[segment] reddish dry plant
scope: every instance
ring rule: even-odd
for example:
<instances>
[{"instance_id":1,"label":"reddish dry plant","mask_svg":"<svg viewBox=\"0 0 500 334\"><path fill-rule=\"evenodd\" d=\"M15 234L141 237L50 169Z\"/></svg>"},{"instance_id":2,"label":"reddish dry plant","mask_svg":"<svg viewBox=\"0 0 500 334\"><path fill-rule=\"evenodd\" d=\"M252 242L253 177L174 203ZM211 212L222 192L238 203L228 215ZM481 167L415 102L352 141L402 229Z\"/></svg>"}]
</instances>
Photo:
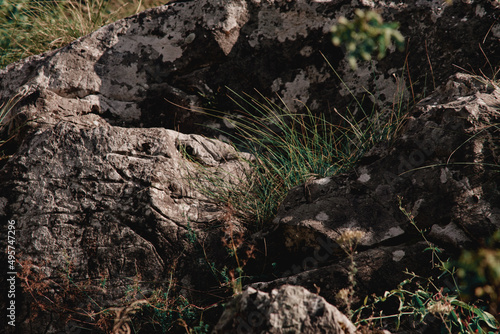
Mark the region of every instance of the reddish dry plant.
<instances>
[{"instance_id":1,"label":"reddish dry plant","mask_svg":"<svg viewBox=\"0 0 500 334\"><path fill-rule=\"evenodd\" d=\"M43 272L43 268L49 264L45 261L37 264L30 258L17 261L21 269L18 273L18 277L20 281L22 290L31 300L29 306L29 321L32 322L38 317L45 313L54 313L61 322L67 323L74 321L91 326L96 326L104 331L109 327L108 320L100 316L102 310L95 311L96 304L92 299L83 307L77 305L82 304L85 298L85 294L91 290L91 282L88 280L84 282L73 282L70 277L72 265L70 263L66 273L60 275L56 278L49 277ZM91 319L93 323L86 321L82 321L81 318Z\"/></svg>"}]
</instances>

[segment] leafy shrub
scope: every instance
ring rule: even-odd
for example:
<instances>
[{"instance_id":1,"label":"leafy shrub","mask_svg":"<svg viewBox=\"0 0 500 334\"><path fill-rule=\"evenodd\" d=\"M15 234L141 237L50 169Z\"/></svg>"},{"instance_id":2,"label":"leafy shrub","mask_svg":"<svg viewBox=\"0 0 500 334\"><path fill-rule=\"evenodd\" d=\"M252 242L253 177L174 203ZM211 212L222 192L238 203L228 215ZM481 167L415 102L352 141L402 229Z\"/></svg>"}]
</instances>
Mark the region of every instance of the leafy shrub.
<instances>
[{"instance_id":1,"label":"leafy shrub","mask_svg":"<svg viewBox=\"0 0 500 334\"><path fill-rule=\"evenodd\" d=\"M488 304L489 311L497 316L497 320L500 320L499 308L500 304L500 229L488 240L487 245L476 250L469 250L463 251L459 259L456 263L457 268L457 275L459 279L464 298L469 301L479 298Z\"/></svg>"},{"instance_id":2,"label":"leafy shrub","mask_svg":"<svg viewBox=\"0 0 500 334\"><path fill-rule=\"evenodd\" d=\"M377 13L373 11L365 11L357 9L353 20L349 21L344 17L340 17L337 24L331 28L333 44L337 46L344 45L347 50L347 56L349 63L353 69L357 69L357 60L371 60L371 56L373 52L378 50L378 59L385 57L387 49L391 46L393 41L398 49L404 50L404 38L398 30L399 23L395 22L388 23L384 23L382 17Z\"/></svg>"}]
</instances>

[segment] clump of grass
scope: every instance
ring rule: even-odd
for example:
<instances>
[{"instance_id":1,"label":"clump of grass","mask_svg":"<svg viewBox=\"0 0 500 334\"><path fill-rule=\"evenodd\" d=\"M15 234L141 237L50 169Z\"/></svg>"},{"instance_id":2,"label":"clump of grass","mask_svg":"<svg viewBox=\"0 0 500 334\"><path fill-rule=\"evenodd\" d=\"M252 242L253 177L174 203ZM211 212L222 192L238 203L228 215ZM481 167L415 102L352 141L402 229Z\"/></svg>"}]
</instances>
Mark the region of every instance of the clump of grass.
<instances>
[{"instance_id":1,"label":"clump of grass","mask_svg":"<svg viewBox=\"0 0 500 334\"><path fill-rule=\"evenodd\" d=\"M74 0L22 0L12 1L0 0L0 68L20 59L61 47L78 38L94 31L102 26L145 9L163 4L169 1L151 0L135 0L131 1L121 0L88 0L84 1Z\"/></svg>"},{"instance_id":2,"label":"clump of grass","mask_svg":"<svg viewBox=\"0 0 500 334\"><path fill-rule=\"evenodd\" d=\"M313 179L330 176L349 170L363 154L381 140L391 140L403 122L406 112L402 93L391 110L365 110L361 101L355 100L355 111L348 108L344 114L334 110L340 120L337 124L329 121L326 114L314 115L305 105L302 112L293 112L279 98L277 103L259 94L256 98L246 94L239 94L232 91L230 97L239 108L238 116L227 115L221 118L234 129L234 133L226 135L231 137L238 149L250 153L255 159L247 161L252 171L246 175L246 187L232 185L221 178L205 172L204 179L214 186L209 197L214 198L219 202L228 203L260 227L274 217L280 204L290 189Z\"/></svg>"},{"instance_id":3,"label":"clump of grass","mask_svg":"<svg viewBox=\"0 0 500 334\"><path fill-rule=\"evenodd\" d=\"M263 223L273 217L279 204L283 199L287 191L293 187L303 183L312 177L322 177L334 174L344 169L352 161L359 150L355 141L347 136L342 134L340 129L326 120L324 116L315 116L306 108L306 113L293 113L285 107L281 107L269 99L263 98L265 102L261 103L256 99L247 95L243 96L233 92L233 99L242 110L242 117L226 119L236 130L235 139L243 150L250 153L255 157L255 161L250 162L253 172L249 178L251 181L246 203L250 212L254 212L255 218L258 222Z\"/></svg>"},{"instance_id":4,"label":"clump of grass","mask_svg":"<svg viewBox=\"0 0 500 334\"><path fill-rule=\"evenodd\" d=\"M235 175L226 175L221 171L216 173L200 165L201 172L192 179L195 187L213 201L232 208L248 223L258 230L274 218L281 203L291 188L308 182L316 178L326 177L350 170L365 152L381 141L391 141L399 131L408 111L409 101L405 101L404 87L400 87L399 92L395 95L392 108L379 110L374 106L370 111L363 108L364 100L358 100L343 81L332 66L328 63L337 76L353 97L355 105L341 112L334 108L333 113L313 114L305 104L300 112L292 111L279 97L276 102L258 93L256 97L246 94L239 94L230 89L230 98L239 109L236 115L224 114L220 117L220 112L201 109L196 111L220 118L234 130L230 133L221 132L230 138L239 151L250 153L252 159L241 158L251 168L243 168L244 174L237 182L228 182ZM368 91L365 96L373 101L378 99ZM335 115L338 121L334 123L328 119Z\"/></svg>"}]
</instances>

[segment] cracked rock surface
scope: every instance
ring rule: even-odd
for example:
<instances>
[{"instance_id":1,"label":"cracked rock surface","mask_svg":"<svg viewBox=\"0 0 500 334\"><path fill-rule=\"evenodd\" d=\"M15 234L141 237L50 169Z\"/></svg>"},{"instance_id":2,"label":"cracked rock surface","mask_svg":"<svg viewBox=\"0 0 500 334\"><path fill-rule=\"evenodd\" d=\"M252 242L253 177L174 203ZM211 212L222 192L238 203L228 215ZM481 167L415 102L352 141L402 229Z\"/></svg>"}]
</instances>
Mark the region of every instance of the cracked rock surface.
<instances>
[{"instance_id":1,"label":"cracked rock surface","mask_svg":"<svg viewBox=\"0 0 500 334\"><path fill-rule=\"evenodd\" d=\"M142 297L147 296L157 287L168 283L169 272L175 268L176 279L188 275L186 283L198 286L208 284L205 277L189 274L209 269L191 256L193 245L188 236L195 235L200 242L221 239L220 229L211 226L228 223L223 206L211 199L199 187L197 180L207 173L217 173L228 182L237 184L245 179L247 165L241 158L250 159L248 155L237 153L233 147L225 143L194 134L184 134L164 128L128 128L110 125L96 114L79 115L79 109L72 109L61 103L59 113L39 111L40 117L24 127L25 140L0 173L2 214L17 222L16 247L19 251L21 277L28 279L22 283L45 282L48 286L25 291L41 298L59 298L67 308L73 297L63 285L71 280L78 288L76 294L85 293L87 297L71 305L76 309L84 307L89 298L103 308L122 304L135 280ZM34 322L18 323L25 333L52 332L67 321L47 314L41 315ZM18 319L23 321L34 315L19 306ZM239 224L234 218L230 224ZM43 327L35 325L43 322Z\"/></svg>"},{"instance_id":2,"label":"cracked rock surface","mask_svg":"<svg viewBox=\"0 0 500 334\"><path fill-rule=\"evenodd\" d=\"M221 134L210 130L205 126L225 127L219 122L188 109L216 106L219 111L232 112L236 107L225 98L228 87L238 93L245 92L253 94L255 90L270 98L279 95L291 110L302 110L305 104L314 113L328 113L335 107L342 113L354 94L359 98L369 90L375 95L366 97L365 105L374 104L381 108L391 108L399 94L410 95L406 87L412 86L412 99L422 96L442 84L459 68L479 70L487 74L492 69L490 64L500 64L500 53L497 46L500 34L498 1L454 1L453 6L446 6L438 1L406 1L395 3L382 1L317 1L196 0L175 2L117 21L75 41L66 47L15 63L0 71L0 104L19 94L27 95L13 114L22 113L22 120L35 116L21 106L31 103L42 104L47 94L52 94L55 103L71 104L71 108L98 115L111 124L128 127L163 127L187 133ZM376 9L388 21L399 21L407 43L406 53L389 49L387 58L360 63L358 71L352 71L344 57L344 50L332 45L329 30L340 16L352 17L354 8ZM326 58L349 88L350 93L329 67ZM52 104L45 104L45 108L57 110Z\"/></svg>"}]
</instances>

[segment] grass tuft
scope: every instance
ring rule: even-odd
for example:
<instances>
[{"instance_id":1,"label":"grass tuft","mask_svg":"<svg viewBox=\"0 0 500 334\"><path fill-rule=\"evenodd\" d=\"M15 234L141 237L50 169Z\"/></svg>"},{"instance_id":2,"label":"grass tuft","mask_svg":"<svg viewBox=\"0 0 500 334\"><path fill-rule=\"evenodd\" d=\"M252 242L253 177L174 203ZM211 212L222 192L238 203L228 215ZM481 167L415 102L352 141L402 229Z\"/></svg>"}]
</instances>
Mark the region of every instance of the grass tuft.
<instances>
[{"instance_id":1,"label":"grass tuft","mask_svg":"<svg viewBox=\"0 0 500 334\"><path fill-rule=\"evenodd\" d=\"M259 93L256 98L246 94L239 94L229 89L231 99L239 109L237 115L224 114L219 117L235 131L222 133L231 139L239 150L250 153L253 158L246 161L250 166L250 170L238 184L227 183L227 178L209 173L202 173L203 177L197 181L199 189L216 202L229 205L243 216L247 222L254 222L259 229L273 219L279 206L290 189L315 179L331 176L349 170L366 151L382 140L391 141L405 119L408 103L403 100L403 94L398 94L392 109L378 110L374 107L370 112L363 108L363 101L355 100L355 107L342 113L334 109L335 115L321 114L316 116L305 105L302 112L292 112L280 98L275 102ZM338 123L327 120L328 116L336 116ZM218 113L204 110L200 112L214 116ZM367 93L371 99L375 99L374 95Z\"/></svg>"}]
</instances>

